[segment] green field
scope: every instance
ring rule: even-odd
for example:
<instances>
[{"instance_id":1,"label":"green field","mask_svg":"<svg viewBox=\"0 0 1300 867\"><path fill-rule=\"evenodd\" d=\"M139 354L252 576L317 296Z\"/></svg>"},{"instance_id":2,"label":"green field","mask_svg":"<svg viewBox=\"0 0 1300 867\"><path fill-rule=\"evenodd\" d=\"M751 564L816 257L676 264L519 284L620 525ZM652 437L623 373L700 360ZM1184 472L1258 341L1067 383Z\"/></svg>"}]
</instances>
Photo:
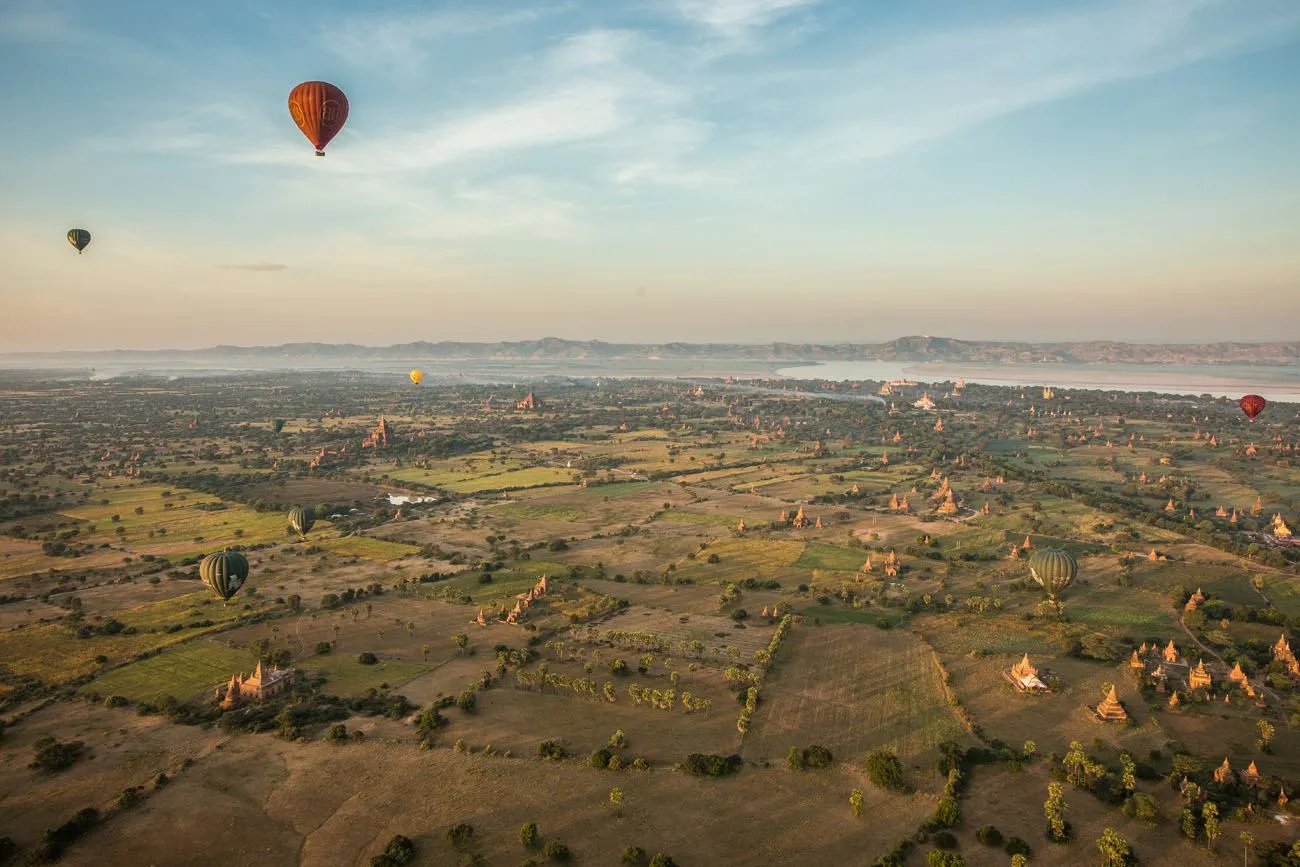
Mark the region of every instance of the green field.
<instances>
[{"instance_id":1,"label":"green field","mask_svg":"<svg viewBox=\"0 0 1300 867\"><path fill-rule=\"evenodd\" d=\"M847 572L855 572L862 567L866 560L869 552L816 542L809 542L793 565L800 568Z\"/></svg>"},{"instance_id":2,"label":"green field","mask_svg":"<svg viewBox=\"0 0 1300 867\"><path fill-rule=\"evenodd\" d=\"M104 696L121 695L133 701L157 702L170 695L183 702L202 696L227 681L232 675L251 672L256 663L248 650L238 650L207 640L200 640L167 650L160 654L111 671L82 687L81 692L97 693Z\"/></svg>"},{"instance_id":3,"label":"green field","mask_svg":"<svg viewBox=\"0 0 1300 867\"><path fill-rule=\"evenodd\" d=\"M174 559L237 545L248 545L279 541L285 538L286 518L280 513L261 513L240 504L224 503L218 498L204 493L155 485L105 487L95 491L101 501L69 509L62 514L84 524L77 541L120 545L137 554L152 554ZM217 510L204 510L202 506L225 506ZM86 525L94 525L93 532Z\"/></svg>"},{"instance_id":4,"label":"green field","mask_svg":"<svg viewBox=\"0 0 1300 867\"><path fill-rule=\"evenodd\" d=\"M348 697L362 695L369 689L381 687L385 683L395 690L403 684L426 672L428 667L419 663L381 658L377 665L363 665L358 662L358 653L341 653L336 655L316 656L300 663L299 667L309 672L318 672L326 676L326 682L322 689L323 693Z\"/></svg>"},{"instance_id":5,"label":"green field","mask_svg":"<svg viewBox=\"0 0 1300 867\"><path fill-rule=\"evenodd\" d=\"M419 553L420 549L416 546L361 536L350 536L325 540L319 543L320 547L343 557L354 557L378 563L384 563Z\"/></svg>"}]
</instances>

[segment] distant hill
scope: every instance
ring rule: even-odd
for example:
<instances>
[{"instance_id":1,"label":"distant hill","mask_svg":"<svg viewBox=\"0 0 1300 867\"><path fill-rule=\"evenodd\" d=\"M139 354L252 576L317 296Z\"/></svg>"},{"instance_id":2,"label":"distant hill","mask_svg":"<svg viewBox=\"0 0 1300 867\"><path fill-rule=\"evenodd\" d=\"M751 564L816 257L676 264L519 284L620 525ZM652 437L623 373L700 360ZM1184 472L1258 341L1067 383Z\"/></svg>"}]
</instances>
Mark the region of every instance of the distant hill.
<instances>
[{"instance_id":1,"label":"distant hill","mask_svg":"<svg viewBox=\"0 0 1300 867\"><path fill-rule=\"evenodd\" d=\"M1177 344L1140 344L1105 341L1042 343L968 341L945 337L909 336L882 343L772 343L762 344L673 342L660 344L610 343L596 340L576 341L549 337L537 340L498 342L417 342L378 348L351 344L295 343L264 347L219 346L196 350L118 350L97 352L5 353L0 356L11 361L57 360L61 362L112 363L159 363L169 360L191 362L274 362L323 360L392 361L444 360L653 359L744 359L756 361L829 361L872 360L917 362L1020 363L1239 364L1284 365L1300 363L1300 342Z\"/></svg>"}]
</instances>

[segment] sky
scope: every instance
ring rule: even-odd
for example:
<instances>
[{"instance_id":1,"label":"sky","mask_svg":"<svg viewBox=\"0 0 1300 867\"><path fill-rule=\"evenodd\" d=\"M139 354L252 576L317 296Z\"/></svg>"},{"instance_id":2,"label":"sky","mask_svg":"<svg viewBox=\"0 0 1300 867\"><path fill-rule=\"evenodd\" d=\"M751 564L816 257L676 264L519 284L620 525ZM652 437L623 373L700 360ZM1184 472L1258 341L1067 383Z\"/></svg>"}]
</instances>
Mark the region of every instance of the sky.
<instances>
[{"instance_id":1,"label":"sky","mask_svg":"<svg viewBox=\"0 0 1300 867\"><path fill-rule=\"evenodd\" d=\"M416 340L597 339L616 341L876 341L920 333L970 339L1183 341L1300 339L1300 2L1289 0L507 0L462 2L75 0L0 0L0 351L197 347L315 341L386 345ZM334 82L350 99L349 121L319 160L288 115L287 94L299 81ZM80 257L63 237L76 226L94 237Z\"/></svg>"}]
</instances>

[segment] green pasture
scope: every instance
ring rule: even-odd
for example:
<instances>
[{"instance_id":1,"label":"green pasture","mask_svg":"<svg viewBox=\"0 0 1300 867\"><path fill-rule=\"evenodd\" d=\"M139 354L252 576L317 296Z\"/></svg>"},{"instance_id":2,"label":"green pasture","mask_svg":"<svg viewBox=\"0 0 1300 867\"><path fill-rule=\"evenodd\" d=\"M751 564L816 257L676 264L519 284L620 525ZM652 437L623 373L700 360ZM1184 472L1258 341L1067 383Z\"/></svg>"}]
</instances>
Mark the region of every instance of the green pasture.
<instances>
[{"instance_id":1,"label":"green pasture","mask_svg":"<svg viewBox=\"0 0 1300 867\"><path fill-rule=\"evenodd\" d=\"M362 536L349 536L324 540L318 543L320 547L342 557L355 557L377 563L386 563L416 554L420 550L417 546Z\"/></svg>"},{"instance_id":2,"label":"green pasture","mask_svg":"<svg viewBox=\"0 0 1300 867\"><path fill-rule=\"evenodd\" d=\"M162 653L108 672L80 689L82 693L93 692L104 696L119 695L136 702L158 702L167 696L186 701L205 694L228 681L232 675L251 672L257 663L247 649L239 650L203 639L169 649Z\"/></svg>"},{"instance_id":3,"label":"green pasture","mask_svg":"<svg viewBox=\"0 0 1300 867\"><path fill-rule=\"evenodd\" d=\"M429 670L424 664L400 660L381 658L376 665L364 665L358 662L358 653L341 653L312 657L297 664L300 669L324 675L327 679L321 691L326 694L347 697L364 695L371 688L379 689L385 683L394 690Z\"/></svg>"}]
</instances>

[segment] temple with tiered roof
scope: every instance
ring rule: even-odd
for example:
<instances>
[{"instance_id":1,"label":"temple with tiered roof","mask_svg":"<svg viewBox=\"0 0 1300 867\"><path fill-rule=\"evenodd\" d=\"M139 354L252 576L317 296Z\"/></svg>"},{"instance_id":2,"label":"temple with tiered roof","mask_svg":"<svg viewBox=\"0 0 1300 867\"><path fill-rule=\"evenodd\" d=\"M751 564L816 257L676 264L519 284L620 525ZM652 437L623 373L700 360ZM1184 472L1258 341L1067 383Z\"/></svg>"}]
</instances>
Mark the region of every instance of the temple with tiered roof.
<instances>
[{"instance_id":1,"label":"temple with tiered roof","mask_svg":"<svg viewBox=\"0 0 1300 867\"><path fill-rule=\"evenodd\" d=\"M1094 708L1094 712L1098 719L1105 721L1126 721L1128 716L1126 711L1118 699L1115 687L1112 685L1106 697Z\"/></svg>"}]
</instances>

